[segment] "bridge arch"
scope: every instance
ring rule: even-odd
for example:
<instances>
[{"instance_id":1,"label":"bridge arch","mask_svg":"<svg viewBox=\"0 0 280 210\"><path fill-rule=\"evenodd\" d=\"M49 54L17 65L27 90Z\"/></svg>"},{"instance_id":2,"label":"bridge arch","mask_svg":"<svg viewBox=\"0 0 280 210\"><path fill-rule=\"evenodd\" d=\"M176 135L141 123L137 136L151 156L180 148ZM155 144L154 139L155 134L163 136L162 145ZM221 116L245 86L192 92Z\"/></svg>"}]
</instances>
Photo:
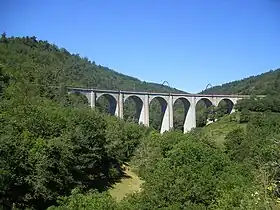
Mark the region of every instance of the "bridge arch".
<instances>
[{"instance_id":1,"label":"bridge arch","mask_svg":"<svg viewBox=\"0 0 280 210\"><path fill-rule=\"evenodd\" d=\"M206 97L198 97L200 98L196 98L195 112L196 114L196 123L197 127L202 127L206 125L210 122L213 121L214 121L214 109L210 107L212 107L214 106L214 102L212 98Z\"/></svg>"},{"instance_id":2,"label":"bridge arch","mask_svg":"<svg viewBox=\"0 0 280 210\"><path fill-rule=\"evenodd\" d=\"M234 103L235 105L234 101L228 98L222 98L218 101L217 106L218 112L221 112L217 114L219 115L220 114L224 115L225 114L231 114L233 112L234 108Z\"/></svg>"},{"instance_id":3,"label":"bridge arch","mask_svg":"<svg viewBox=\"0 0 280 210\"><path fill-rule=\"evenodd\" d=\"M197 105L201 103L203 103L207 106L205 107L209 107L213 105L213 102L210 98L206 97L200 97L202 98L197 98L196 102L196 106Z\"/></svg>"},{"instance_id":4,"label":"bridge arch","mask_svg":"<svg viewBox=\"0 0 280 210\"><path fill-rule=\"evenodd\" d=\"M114 94L106 93L99 93L101 94L97 94L96 99L96 106L103 111L104 111L110 114L110 115L114 115L118 116L118 108L117 104L118 98Z\"/></svg>"},{"instance_id":5,"label":"bridge arch","mask_svg":"<svg viewBox=\"0 0 280 210\"><path fill-rule=\"evenodd\" d=\"M179 96L180 97L174 97L173 100L173 127L176 129L178 129L185 133L187 129L187 115L188 115L191 104L188 98Z\"/></svg>"},{"instance_id":6,"label":"bridge arch","mask_svg":"<svg viewBox=\"0 0 280 210\"><path fill-rule=\"evenodd\" d=\"M156 100L157 101L160 103L162 110L162 111L166 111L165 110L167 106L168 102L166 98L161 96L153 96L149 98L150 100L149 99L149 104L150 104L154 101Z\"/></svg>"},{"instance_id":7,"label":"bridge arch","mask_svg":"<svg viewBox=\"0 0 280 210\"><path fill-rule=\"evenodd\" d=\"M168 98L163 96L150 96L149 99L149 122L150 126L156 129L162 133L166 130L169 130L169 123L168 125L165 123L168 117L169 117L168 106Z\"/></svg>"},{"instance_id":8,"label":"bridge arch","mask_svg":"<svg viewBox=\"0 0 280 210\"><path fill-rule=\"evenodd\" d=\"M143 111L144 105L144 99L140 96L132 94L133 95L124 95L124 102L123 100L124 106L123 105L124 111L124 119L126 120L133 121L139 123L139 124L144 123L144 109ZM132 119L129 119L129 114L133 114Z\"/></svg>"}]
</instances>

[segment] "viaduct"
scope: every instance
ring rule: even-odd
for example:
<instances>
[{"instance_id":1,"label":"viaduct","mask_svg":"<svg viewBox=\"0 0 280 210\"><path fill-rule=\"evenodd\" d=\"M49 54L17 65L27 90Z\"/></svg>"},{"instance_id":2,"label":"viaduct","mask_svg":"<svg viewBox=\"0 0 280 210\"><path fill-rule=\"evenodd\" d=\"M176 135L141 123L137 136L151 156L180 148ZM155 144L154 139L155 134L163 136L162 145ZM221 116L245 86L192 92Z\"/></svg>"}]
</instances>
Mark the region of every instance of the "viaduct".
<instances>
[{"instance_id":1,"label":"viaduct","mask_svg":"<svg viewBox=\"0 0 280 210\"><path fill-rule=\"evenodd\" d=\"M249 95L216 95L196 94L164 93L146 92L124 91L106 90L94 89L78 88L68 87L68 93L77 93L85 95L88 100L91 107L94 108L98 99L103 96L108 100L109 104L109 113L118 117L123 118L123 111L124 103L128 98L132 98L135 102L136 106L137 119L139 124L143 124L149 127L149 105L152 100L158 100L160 104L163 115L162 123L160 132L162 133L169 130L173 128L173 107L176 101L179 100L183 101L185 112L184 128L183 132L185 133L196 127L196 106L199 101L203 100L207 107L212 106L210 105L217 106L221 101L225 101L228 105L228 114L234 112L234 106L238 100L245 98L249 98Z\"/></svg>"}]
</instances>

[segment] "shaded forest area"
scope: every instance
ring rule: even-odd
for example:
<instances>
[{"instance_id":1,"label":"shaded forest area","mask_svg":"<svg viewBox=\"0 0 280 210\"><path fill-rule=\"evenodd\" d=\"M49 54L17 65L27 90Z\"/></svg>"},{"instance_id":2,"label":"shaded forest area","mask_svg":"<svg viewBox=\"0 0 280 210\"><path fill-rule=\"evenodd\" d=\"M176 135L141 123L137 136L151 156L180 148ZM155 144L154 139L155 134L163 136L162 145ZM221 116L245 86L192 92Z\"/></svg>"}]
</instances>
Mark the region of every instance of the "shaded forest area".
<instances>
[{"instance_id":1,"label":"shaded forest area","mask_svg":"<svg viewBox=\"0 0 280 210\"><path fill-rule=\"evenodd\" d=\"M137 209L259 209L279 209L280 197L280 116L277 95L279 80L274 78L274 82L266 98L241 100L235 107L237 112L227 117L233 128L223 139L222 146L217 144L209 135L204 133L202 128L197 128L187 134L176 131L167 132L162 135L152 129L115 118L97 110L90 109L79 96L66 94L65 85L86 87L90 85L110 89L114 87L107 84L115 77L124 82L127 77L96 65L85 58L81 58L44 41L37 41L35 37L7 38L4 33L0 40L0 155L0 209ZM144 180L141 192L129 195L120 202L116 202L108 193L108 189L124 175L122 165L129 162L136 173ZM213 107L201 111L204 118L224 119L224 111ZM154 91L162 92L156 84L144 84L135 79L142 88L155 87ZM115 89L131 89L126 85L135 83L128 81ZM50 88L53 86L60 86L60 88Z\"/></svg>"}]
</instances>

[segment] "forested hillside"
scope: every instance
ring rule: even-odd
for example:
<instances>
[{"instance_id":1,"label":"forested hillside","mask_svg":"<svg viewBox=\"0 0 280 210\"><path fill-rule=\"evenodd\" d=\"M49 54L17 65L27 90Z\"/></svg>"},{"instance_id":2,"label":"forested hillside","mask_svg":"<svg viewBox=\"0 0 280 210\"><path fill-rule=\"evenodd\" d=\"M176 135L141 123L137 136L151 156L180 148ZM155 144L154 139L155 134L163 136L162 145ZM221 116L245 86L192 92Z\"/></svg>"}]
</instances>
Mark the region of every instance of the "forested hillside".
<instances>
[{"instance_id":1,"label":"forested hillside","mask_svg":"<svg viewBox=\"0 0 280 210\"><path fill-rule=\"evenodd\" d=\"M68 94L65 85L82 86L96 86L102 88L115 88L111 82L114 77L121 89L130 89L134 84L134 79L139 84L138 88L156 88L149 91L164 91L160 85L142 83L138 80L118 74L108 69L96 65L86 59L69 53L64 49L60 49L43 41L37 41L35 37L7 38L4 33L0 40L0 190L0 209L60 209L71 210L88 209L129 210L178 209L203 210L210 209L221 210L226 209L239 210L280 209L280 130L279 99L273 94L263 99L254 98L238 101L235 114L226 116L218 109L203 113L204 117L219 119L207 128L198 128L185 135L175 130L161 134L152 129L110 116L96 109L90 109L79 96ZM125 174L124 165L128 165L142 180L141 191L126 195L122 200L117 200L109 194L109 190L118 182L129 177Z\"/></svg>"},{"instance_id":2,"label":"forested hillside","mask_svg":"<svg viewBox=\"0 0 280 210\"><path fill-rule=\"evenodd\" d=\"M86 57L82 58L77 54L71 54L66 49L57 47L56 45L48 43L47 41L37 40L36 37L8 37L4 34L2 34L0 50L0 63L10 69L14 69L21 70L24 77L31 83L43 85L50 85L59 86L64 85L78 87L98 88L102 89L125 90L147 91L156 92L183 92L172 88L154 83L143 82L138 79L128 76L119 73L106 67L101 66L92 61L89 61Z\"/></svg>"},{"instance_id":3,"label":"forested hillside","mask_svg":"<svg viewBox=\"0 0 280 210\"><path fill-rule=\"evenodd\" d=\"M211 88L205 90L200 93L202 93L209 94L207 93L214 94L239 94L258 95L275 94L279 93L280 87L280 69L276 69L256 76L252 76L248 78L227 83L224 84L219 86L215 86Z\"/></svg>"}]
</instances>

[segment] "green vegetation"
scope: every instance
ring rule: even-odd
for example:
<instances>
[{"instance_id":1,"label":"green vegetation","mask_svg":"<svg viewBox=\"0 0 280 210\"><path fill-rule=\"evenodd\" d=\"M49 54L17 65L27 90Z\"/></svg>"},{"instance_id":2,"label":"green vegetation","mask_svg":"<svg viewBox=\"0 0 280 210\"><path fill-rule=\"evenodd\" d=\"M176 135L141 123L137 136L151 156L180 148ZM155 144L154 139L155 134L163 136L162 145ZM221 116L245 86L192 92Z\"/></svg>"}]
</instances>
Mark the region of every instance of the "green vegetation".
<instances>
[{"instance_id":1,"label":"green vegetation","mask_svg":"<svg viewBox=\"0 0 280 210\"><path fill-rule=\"evenodd\" d=\"M214 143L222 148L224 147L224 144L225 138L229 132L230 132L236 129L237 128L243 128L245 129L247 124L243 123L240 123L240 113L237 112L230 115L227 115L219 119L214 123L212 123L208 125L201 129L202 134L203 134L209 138Z\"/></svg>"},{"instance_id":2,"label":"green vegetation","mask_svg":"<svg viewBox=\"0 0 280 210\"><path fill-rule=\"evenodd\" d=\"M1 200L5 206L10 206L16 202L20 208L31 206L41 209L49 205L54 203L58 196L70 193L73 188L77 187L86 190L91 188L103 190L110 186L111 182L122 177L122 171L120 167L122 163L130 158L134 149L145 135L146 128L130 123L125 123L114 118L105 116L104 115L86 108L73 108L60 106L47 100L36 98L36 102L31 102L26 98L22 98L23 103L12 99L1 102L1 109L2 113L0 118L1 132L0 150L1 156Z\"/></svg>"},{"instance_id":3,"label":"green vegetation","mask_svg":"<svg viewBox=\"0 0 280 210\"><path fill-rule=\"evenodd\" d=\"M37 40L36 37L25 37L21 38L15 37L10 37L8 38L2 33L0 53L0 62L11 70L23 71L22 73L30 83L51 86L49 85L57 86L66 85L76 87L86 87L103 89L132 90L158 92L183 92L176 89L163 85L153 83L143 82L135 78L121 74L110 69L96 64L92 61L89 61L86 57L82 58L77 54L72 54L63 48L59 48L55 45L51 44L46 41Z\"/></svg>"},{"instance_id":4,"label":"green vegetation","mask_svg":"<svg viewBox=\"0 0 280 210\"><path fill-rule=\"evenodd\" d=\"M107 209L126 210L176 209L279 209L280 197L280 140L280 116L277 98L272 92L278 90L275 81L271 95L262 99L249 99L238 102L235 115L227 115L227 109L224 103L217 107L200 108L199 125L204 126L207 119L217 119L217 121L203 128L198 128L185 135L178 131L167 132L162 135L152 129L127 121L121 120L97 110L90 109L82 96L67 93L64 86L92 86L111 89L130 89L136 83L138 90L160 91L161 85L147 84L96 65L85 58L81 58L44 41L37 41L35 37L15 38L7 38L4 33L0 40L0 158L0 209ZM127 114L128 119L133 120L133 115ZM154 120L154 127L158 126L158 121ZM129 170L124 165L129 162ZM178 128L181 123L178 117ZM178 114L183 110L178 109ZM126 186L131 184L131 188Z\"/></svg>"},{"instance_id":5,"label":"green vegetation","mask_svg":"<svg viewBox=\"0 0 280 210\"><path fill-rule=\"evenodd\" d=\"M144 182L145 181L141 180L137 174L131 170L129 166L125 166L127 167L124 167L124 174L123 179L113 185L109 190L110 195L114 198L115 198L118 203L120 201L130 194L140 192L141 190L141 186Z\"/></svg>"},{"instance_id":6,"label":"green vegetation","mask_svg":"<svg viewBox=\"0 0 280 210\"><path fill-rule=\"evenodd\" d=\"M142 187L142 192L129 196L118 203L111 200L104 193L102 201L96 201L95 197L101 194L91 193L84 195L78 194L74 194L70 197L64 197L59 208L66 209L75 209L83 205L89 209L92 203L99 204L100 208L125 209L275 209L279 208L277 201L279 185L279 143L274 140L275 135L280 135L275 132L271 132L267 129L272 127L275 129L279 127L279 115L275 116L273 121L271 121L271 116L261 115L263 123L261 126L252 118L246 130L242 129L236 129L228 133L225 139L225 148L221 149L217 148L206 138L198 131L186 135L176 132L170 132L163 135L156 133L151 133L148 138L143 138L132 161L133 165L136 167L136 171L145 181ZM110 208L104 205L110 203ZM84 198L79 200L79 196ZM111 201L103 202L108 199Z\"/></svg>"},{"instance_id":7,"label":"green vegetation","mask_svg":"<svg viewBox=\"0 0 280 210\"><path fill-rule=\"evenodd\" d=\"M272 94L273 95L277 94L280 87L280 69L275 69L277 70L269 70L271 71L256 76L252 76L248 78L243 79L232 82L226 83L220 86L216 86L205 90L200 93L211 94L228 94L261 95L268 95Z\"/></svg>"}]
</instances>

